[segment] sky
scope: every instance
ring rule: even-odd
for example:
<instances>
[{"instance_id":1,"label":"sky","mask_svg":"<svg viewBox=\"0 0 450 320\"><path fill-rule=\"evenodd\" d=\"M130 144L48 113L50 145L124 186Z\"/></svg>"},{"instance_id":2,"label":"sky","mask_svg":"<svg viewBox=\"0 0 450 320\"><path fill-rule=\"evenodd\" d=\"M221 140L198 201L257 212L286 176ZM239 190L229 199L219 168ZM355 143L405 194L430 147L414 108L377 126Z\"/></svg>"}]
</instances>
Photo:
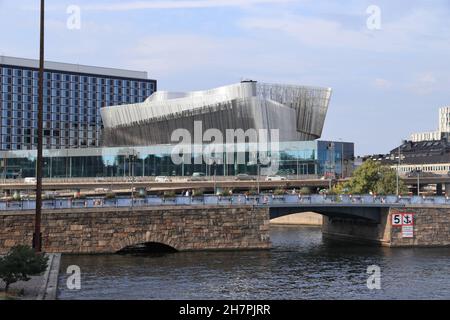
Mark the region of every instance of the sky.
<instances>
[{"instance_id":1,"label":"sky","mask_svg":"<svg viewBox=\"0 0 450 320\"><path fill-rule=\"evenodd\" d=\"M120 1L116 0L46 0L46 60L147 71L150 78L158 80L158 90L181 91L201 90L238 82L244 78L265 82L331 87L333 92L323 132L322 139L354 142L356 155L386 153L397 146L413 132L432 131L438 129L438 108L450 105L450 0L191 0ZM34 58L39 57L39 0L0 0L0 55Z\"/></svg>"}]
</instances>

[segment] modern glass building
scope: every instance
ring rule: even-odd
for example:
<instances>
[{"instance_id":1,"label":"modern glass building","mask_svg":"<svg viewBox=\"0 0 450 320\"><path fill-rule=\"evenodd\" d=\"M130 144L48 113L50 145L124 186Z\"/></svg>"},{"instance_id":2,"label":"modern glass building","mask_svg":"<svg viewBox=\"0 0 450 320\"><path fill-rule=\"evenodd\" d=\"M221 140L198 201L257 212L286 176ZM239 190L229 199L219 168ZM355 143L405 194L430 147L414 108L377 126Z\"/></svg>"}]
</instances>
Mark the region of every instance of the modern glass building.
<instances>
[{"instance_id":1,"label":"modern glass building","mask_svg":"<svg viewBox=\"0 0 450 320\"><path fill-rule=\"evenodd\" d=\"M146 72L97 67L63 63L46 62L44 78L44 149L79 148L98 147L102 126L102 120L100 114L100 109L106 106L136 103L142 102L157 89L157 81L148 79ZM26 150L35 149L37 145L38 73L38 60L0 56L0 150Z\"/></svg>"},{"instance_id":2,"label":"modern glass building","mask_svg":"<svg viewBox=\"0 0 450 320\"><path fill-rule=\"evenodd\" d=\"M277 137L270 136L275 140L284 141L306 141L320 138L322 131L331 96L331 89L327 88L279 84L268 84L248 80L238 83L202 91L184 92L169 92L159 91L148 97L144 102L118 106L111 106L100 110L104 126L102 145L107 146L117 146L163 144L169 144L174 142L171 136L176 130L183 129L189 136L196 136L196 123L200 123L203 131L211 129L225 137L228 129L258 132L266 130L270 132L275 129Z\"/></svg>"},{"instance_id":3,"label":"modern glass building","mask_svg":"<svg viewBox=\"0 0 450 320\"><path fill-rule=\"evenodd\" d=\"M228 161L229 154L224 153L219 156L221 160L211 164L203 158L204 151L209 145L204 145L199 149L192 145L192 150L199 150L198 153L187 154L187 161L175 165L172 156L174 145L162 145L127 147L112 147L76 149L44 150L44 178L107 177L123 177L179 176L189 176L196 172L201 172L208 176L232 176L242 173L256 175L262 171L258 161L251 161L250 144L245 144L241 150L239 145L233 145L231 156L234 160L241 155L244 162L239 165L238 161ZM354 156L354 144L345 142L312 141L280 142L278 150L267 154L277 161L277 174L287 176L303 178L306 176L315 177L334 175L338 177L348 176L352 173ZM36 158L36 150L18 150L16 151L0 151L0 159L3 170L0 177L9 179L35 176Z\"/></svg>"}]
</instances>

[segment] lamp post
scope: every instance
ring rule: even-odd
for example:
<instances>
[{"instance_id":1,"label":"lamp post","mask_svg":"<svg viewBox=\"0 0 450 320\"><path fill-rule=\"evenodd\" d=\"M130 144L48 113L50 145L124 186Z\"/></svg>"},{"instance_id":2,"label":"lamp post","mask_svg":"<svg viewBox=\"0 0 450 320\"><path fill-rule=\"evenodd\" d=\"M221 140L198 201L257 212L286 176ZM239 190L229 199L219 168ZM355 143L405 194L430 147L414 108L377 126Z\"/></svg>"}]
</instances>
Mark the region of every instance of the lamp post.
<instances>
[{"instance_id":1,"label":"lamp post","mask_svg":"<svg viewBox=\"0 0 450 320\"><path fill-rule=\"evenodd\" d=\"M417 169L417 195L420 196L420 174L422 171L421 169Z\"/></svg>"},{"instance_id":2,"label":"lamp post","mask_svg":"<svg viewBox=\"0 0 450 320\"><path fill-rule=\"evenodd\" d=\"M402 140L402 144L398 147L398 157L396 177L396 194L398 197L400 192L399 189L399 182L400 176L399 178L400 173L400 169L402 157L401 152L401 146L402 146L404 142Z\"/></svg>"},{"instance_id":3,"label":"lamp post","mask_svg":"<svg viewBox=\"0 0 450 320\"><path fill-rule=\"evenodd\" d=\"M37 156L36 179L36 202L35 217L33 241L33 247L36 252L41 252L42 248L41 233L41 219L42 197L42 172L43 156L42 152L43 146L43 100L44 56L44 21L45 15L44 11L45 7L45 0L40 0L40 48L39 69L38 92L38 137Z\"/></svg>"},{"instance_id":4,"label":"lamp post","mask_svg":"<svg viewBox=\"0 0 450 320\"><path fill-rule=\"evenodd\" d=\"M249 166L256 165L257 169L256 178L257 190L258 195L260 191L260 184L259 180L260 176L260 167L261 163L260 163L259 159L256 159L256 161L250 161L246 164Z\"/></svg>"}]
</instances>

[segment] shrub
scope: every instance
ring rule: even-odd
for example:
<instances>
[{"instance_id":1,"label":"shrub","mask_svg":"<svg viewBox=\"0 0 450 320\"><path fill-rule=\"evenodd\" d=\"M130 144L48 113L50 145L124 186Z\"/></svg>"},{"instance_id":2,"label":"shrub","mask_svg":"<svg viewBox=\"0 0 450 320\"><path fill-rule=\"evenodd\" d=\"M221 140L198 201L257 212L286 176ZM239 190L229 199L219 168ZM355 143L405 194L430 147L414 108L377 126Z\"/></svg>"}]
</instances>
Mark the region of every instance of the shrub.
<instances>
[{"instance_id":1,"label":"shrub","mask_svg":"<svg viewBox=\"0 0 450 320\"><path fill-rule=\"evenodd\" d=\"M115 199L116 197L116 193L109 191L111 192L107 192L105 196L105 199Z\"/></svg>"},{"instance_id":2,"label":"shrub","mask_svg":"<svg viewBox=\"0 0 450 320\"><path fill-rule=\"evenodd\" d=\"M220 196L230 196L232 194L232 190L228 188L224 188L220 193Z\"/></svg>"},{"instance_id":3,"label":"shrub","mask_svg":"<svg viewBox=\"0 0 450 320\"><path fill-rule=\"evenodd\" d=\"M19 245L20 246L13 247L6 256L0 259L0 277L5 283L5 292L7 292L11 284L20 281L26 281L30 280L30 276L38 275L44 272L47 268L48 258L43 254L38 254L31 248L29 246Z\"/></svg>"},{"instance_id":4,"label":"shrub","mask_svg":"<svg viewBox=\"0 0 450 320\"><path fill-rule=\"evenodd\" d=\"M307 195L311 194L311 192L310 188L306 187L302 187L299 192L302 195Z\"/></svg>"},{"instance_id":5,"label":"shrub","mask_svg":"<svg viewBox=\"0 0 450 320\"><path fill-rule=\"evenodd\" d=\"M139 189L137 193L136 197L141 198L145 198L147 195L147 190L144 188L140 189Z\"/></svg>"},{"instance_id":6,"label":"shrub","mask_svg":"<svg viewBox=\"0 0 450 320\"><path fill-rule=\"evenodd\" d=\"M175 197L176 195L175 191L171 190L167 190L169 191L164 191L163 196L166 197Z\"/></svg>"},{"instance_id":7,"label":"shrub","mask_svg":"<svg viewBox=\"0 0 450 320\"><path fill-rule=\"evenodd\" d=\"M283 189L277 189L274 191L274 195L285 195L286 193L287 192Z\"/></svg>"},{"instance_id":8,"label":"shrub","mask_svg":"<svg viewBox=\"0 0 450 320\"><path fill-rule=\"evenodd\" d=\"M204 195L204 190L202 189L196 189L194 190L192 195L195 197L200 197Z\"/></svg>"}]
</instances>

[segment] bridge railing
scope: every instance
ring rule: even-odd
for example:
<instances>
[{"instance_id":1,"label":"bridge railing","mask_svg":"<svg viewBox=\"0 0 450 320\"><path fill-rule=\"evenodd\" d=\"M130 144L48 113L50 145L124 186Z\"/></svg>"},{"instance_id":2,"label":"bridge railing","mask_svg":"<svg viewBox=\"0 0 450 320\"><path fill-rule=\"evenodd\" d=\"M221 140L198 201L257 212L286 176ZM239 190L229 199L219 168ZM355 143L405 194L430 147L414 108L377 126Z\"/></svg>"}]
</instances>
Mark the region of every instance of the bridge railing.
<instances>
[{"instance_id":1,"label":"bridge railing","mask_svg":"<svg viewBox=\"0 0 450 320\"><path fill-rule=\"evenodd\" d=\"M385 196L359 195L304 195L290 194L280 195L264 194L253 196L240 195L225 196L207 195L198 197L186 196L163 197L159 196L149 196L142 198L119 197L112 199L107 199L99 197L95 197L83 199L67 199L43 200L43 209L97 208L118 207L145 207L171 205L179 206L184 205L236 205L279 206L297 206L340 205L358 206L367 205L406 205L423 204L450 205L450 198L441 196L429 197L407 196L409 197ZM35 200L22 200L20 201L0 201L0 211L27 210L35 210Z\"/></svg>"}]
</instances>

